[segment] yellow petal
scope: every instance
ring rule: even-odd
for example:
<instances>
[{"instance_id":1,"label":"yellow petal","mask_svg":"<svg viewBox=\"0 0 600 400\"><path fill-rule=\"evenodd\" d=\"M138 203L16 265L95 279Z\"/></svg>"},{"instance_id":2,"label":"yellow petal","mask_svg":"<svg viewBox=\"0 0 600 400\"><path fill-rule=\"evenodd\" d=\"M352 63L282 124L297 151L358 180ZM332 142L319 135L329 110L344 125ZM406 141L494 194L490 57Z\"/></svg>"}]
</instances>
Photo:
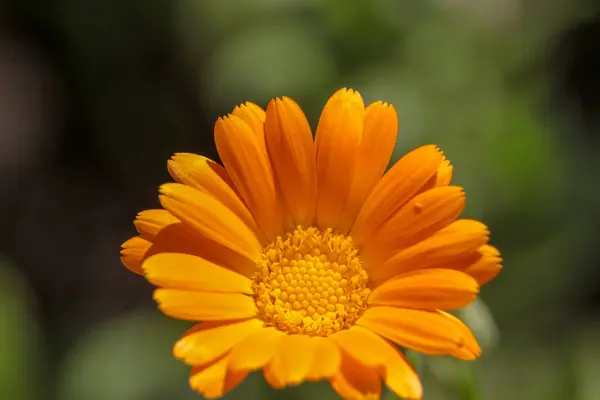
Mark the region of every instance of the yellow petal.
<instances>
[{"instance_id":1,"label":"yellow petal","mask_svg":"<svg viewBox=\"0 0 600 400\"><path fill-rule=\"evenodd\" d=\"M248 374L246 371L233 372L227 368L228 357L226 356L210 364L195 367L192 369L189 382L192 389L201 393L204 398L211 399L219 398L226 394L244 380Z\"/></svg>"},{"instance_id":2,"label":"yellow petal","mask_svg":"<svg viewBox=\"0 0 600 400\"><path fill-rule=\"evenodd\" d=\"M166 210L162 209L155 209L153 210L146 210L138 213L134 222L137 230L140 234L156 237L164 227L181 222L178 219Z\"/></svg>"},{"instance_id":3,"label":"yellow petal","mask_svg":"<svg viewBox=\"0 0 600 400\"><path fill-rule=\"evenodd\" d=\"M407 309L385 306L368 308L356 323L404 347L428 354L437 355L450 355L465 360L472 360L478 357L481 351L475 339L469 329L459 319L441 311L431 311Z\"/></svg>"},{"instance_id":4,"label":"yellow petal","mask_svg":"<svg viewBox=\"0 0 600 400\"><path fill-rule=\"evenodd\" d=\"M299 384L305 380L312 366L314 350L313 343L310 336L299 334L293 335L286 335L281 338L278 349L275 353L268 367L270 373L274 381L279 385L287 386Z\"/></svg>"},{"instance_id":5,"label":"yellow petal","mask_svg":"<svg viewBox=\"0 0 600 400\"><path fill-rule=\"evenodd\" d=\"M184 153L176 153L168 163L168 168L171 175L176 182L187 185L211 195L232 211L236 215L252 230L257 232L256 223L246 206L235 191L227 172L221 165L205 157L199 155Z\"/></svg>"},{"instance_id":6,"label":"yellow petal","mask_svg":"<svg viewBox=\"0 0 600 400\"><path fill-rule=\"evenodd\" d=\"M137 236L128 240L122 244L121 257L121 261L127 269L139 275L143 275L144 273L141 266L144 259L148 251L153 244L152 242L145 237Z\"/></svg>"},{"instance_id":7,"label":"yellow petal","mask_svg":"<svg viewBox=\"0 0 600 400\"><path fill-rule=\"evenodd\" d=\"M474 301L479 291L479 285L472 277L462 272L449 269L424 269L401 274L383 283L371 292L368 299L368 304L432 310L440 309L449 310L460 308L466 306Z\"/></svg>"},{"instance_id":8,"label":"yellow petal","mask_svg":"<svg viewBox=\"0 0 600 400\"><path fill-rule=\"evenodd\" d=\"M340 347L355 359L360 360L361 363L376 370L381 376L389 388L400 397L406 399L420 399L422 396L422 389L419 377L399 350L394 346L376 334L366 329L359 326L353 326L351 329L339 331L330 337L337 342Z\"/></svg>"},{"instance_id":9,"label":"yellow petal","mask_svg":"<svg viewBox=\"0 0 600 400\"><path fill-rule=\"evenodd\" d=\"M348 232L365 200L375 186L379 182L389 163L395 144L398 131L398 119L395 107L386 103L374 102L365 109L364 120L364 128L357 156L354 177L349 196L337 230L343 233Z\"/></svg>"},{"instance_id":10,"label":"yellow petal","mask_svg":"<svg viewBox=\"0 0 600 400\"><path fill-rule=\"evenodd\" d=\"M157 289L154 293L154 298L157 302L159 307L165 314L174 318L196 321L227 320L250 318L255 316L257 312L254 301L251 297L241 294L208 293L204 292L189 291L174 289Z\"/></svg>"},{"instance_id":11,"label":"yellow petal","mask_svg":"<svg viewBox=\"0 0 600 400\"><path fill-rule=\"evenodd\" d=\"M381 381L376 369L367 366L352 357L346 351L341 351L342 359L339 371L330 381L332 387L343 399L362 400L372 400L379 399L381 394Z\"/></svg>"},{"instance_id":12,"label":"yellow petal","mask_svg":"<svg viewBox=\"0 0 600 400\"><path fill-rule=\"evenodd\" d=\"M162 205L175 216L202 235L252 260L258 260L260 256L260 245L255 235L235 214L212 196L187 186L179 184L165 184L160 187L161 194L160 199Z\"/></svg>"},{"instance_id":13,"label":"yellow petal","mask_svg":"<svg viewBox=\"0 0 600 400\"><path fill-rule=\"evenodd\" d=\"M329 100L323 109L316 132L318 197L316 214L319 227L337 229L341 215L348 199L354 178L356 159L363 129L363 123L364 103L359 93L351 90L342 89L334 94Z\"/></svg>"},{"instance_id":14,"label":"yellow petal","mask_svg":"<svg viewBox=\"0 0 600 400\"><path fill-rule=\"evenodd\" d=\"M234 115L218 119L215 125L215 142L222 161L242 198L254 217L257 223L263 230L269 240L273 240L283 232L283 219L273 172L264 145L248 124L242 119Z\"/></svg>"},{"instance_id":15,"label":"yellow petal","mask_svg":"<svg viewBox=\"0 0 600 400\"><path fill-rule=\"evenodd\" d=\"M480 285L487 283L496 277L502 269L502 264L501 266L502 259L498 250L490 245L484 245L478 251L482 256L475 262L467 267L464 272L470 275L478 281Z\"/></svg>"},{"instance_id":16,"label":"yellow petal","mask_svg":"<svg viewBox=\"0 0 600 400\"><path fill-rule=\"evenodd\" d=\"M338 372L341 361L340 351L338 347L330 338L315 336L312 338L314 350L314 356L310 370L307 376L307 379L312 380L319 380L325 378L331 378Z\"/></svg>"},{"instance_id":17,"label":"yellow petal","mask_svg":"<svg viewBox=\"0 0 600 400\"><path fill-rule=\"evenodd\" d=\"M270 362L274 355L279 350L279 345L284 333L272 327L266 327L254 332L247 336L233 347L229 357L230 358L229 365L230 369L235 370L245 370L249 371L261 369Z\"/></svg>"},{"instance_id":18,"label":"yellow petal","mask_svg":"<svg viewBox=\"0 0 600 400\"><path fill-rule=\"evenodd\" d=\"M453 264L467 254L474 251L489 240L489 231L485 225L475 220L461 219L452 223L432 236L416 244L401 251L383 263L370 268L369 272L371 281L375 283L381 282L397 274L417 269L436 268L450 268L454 269Z\"/></svg>"},{"instance_id":19,"label":"yellow petal","mask_svg":"<svg viewBox=\"0 0 600 400\"><path fill-rule=\"evenodd\" d=\"M377 231L363 243L360 256L367 266L377 265L391 258L394 254L427 238L447 226L459 216L465 206L465 196L462 188L454 186L446 186L429 190L413 198L395 214L388 219Z\"/></svg>"},{"instance_id":20,"label":"yellow petal","mask_svg":"<svg viewBox=\"0 0 600 400\"><path fill-rule=\"evenodd\" d=\"M367 198L356 219L351 231L351 235L355 244L359 245L382 225L416 194L436 172L442 160L443 155L436 146L427 145L411 151L399 160L382 178Z\"/></svg>"},{"instance_id":21,"label":"yellow petal","mask_svg":"<svg viewBox=\"0 0 600 400\"><path fill-rule=\"evenodd\" d=\"M146 274L146 278L154 285L167 288L216 292L253 294L251 280L247 277L196 256L182 253L161 253L150 257L143 263L143 268Z\"/></svg>"},{"instance_id":22,"label":"yellow petal","mask_svg":"<svg viewBox=\"0 0 600 400\"><path fill-rule=\"evenodd\" d=\"M216 322L212 321L200 323L187 332L175 345L173 351L175 357L189 365L196 365L205 364L215 360L231 350L236 345L249 335L262 329L262 322L257 319L250 319L241 322L221 321Z\"/></svg>"},{"instance_id":23,"label":"yellow petal","mask_svg":"<svg viewBox=\"0 0 600 400\"><path fill-rule=\"evenodd\" d=\"M267 107L265 129L268 150L279 185L288 207L292 215L295 225L301 225L305 227L312 225L315 211L317 193L316 174L316 154L311 131L309 124L300 107L290 98L284 97L280 99L273 99Z\"/></svg>"}]
</instances>

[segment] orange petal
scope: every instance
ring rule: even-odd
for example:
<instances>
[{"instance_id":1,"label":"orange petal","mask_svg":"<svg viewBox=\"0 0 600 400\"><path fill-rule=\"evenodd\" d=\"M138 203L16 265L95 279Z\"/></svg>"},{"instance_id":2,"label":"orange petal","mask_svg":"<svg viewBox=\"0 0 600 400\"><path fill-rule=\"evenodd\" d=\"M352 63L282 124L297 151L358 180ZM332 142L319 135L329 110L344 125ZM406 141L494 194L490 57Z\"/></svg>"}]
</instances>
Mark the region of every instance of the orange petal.
<instances>
[{"instance_id":1,"label":"orange petal","mask_svg":"<svg viewBox=\"0 0 600 400\"><path fill-rule=\"evenodd\" d=\"M230 210L212 196L187 186L179 184L165 184L160 187L161 194L160 199L162 205L175 216L202 235L252 260L259 260L261 247L254 233Z\"/></svg>"},{"instance_id":2,"label":"orange petal","mask_svg":"<svg viewBox=\"0 0 600 400\"><path fill-rule=\"evenodd\" d=\"M276 375L274 374L273 369L270 364L269 364L264 367L263 371L263 375L267 383L272 387L276 389L281 389L285 388L285 384L277 379L278 379Z\"/></svg>"},{"instance_id":3,"label":"orange petal","mask_svg":"<svg viewBox=\"0 0 600 400\"><path fill-rule=\"evenodd\" d=\"M133 272L143 275L142 262L150 256L165 252L190 254L198 256L218 265L235 270L248 276L254 274L256 270L256 263L226 247L210 239L203 236L196 231L180 222L172 223L157 230L158 226L151 221L145 220L139 229L147 233L131 239L124 243L121 253L122 262ZM145 212L139 213L144 219ZM163 210L166 214L170 215L167 210Z\"/></svg>"},{"instance_id":4,"label":"orange petal","mask_svg":"<svg viewBox=\"0 0 600 400\"><path fill-rule=\"evenodd\" d=\"M442 311L431 311L407 309L385 306L368 308L356 323L404 347L428 354L437 355L450 355L465 360L472 360L478 357L481 351L475 339L469 329L460 320Z\"/></svg>"},{"instance_id":5,"label":"orange petal","mask_svg":"<svg viewBox=\"0 0 600 400\"><path fill-rule=\"evenodd\" d=\"M134 224L140 236L134 237L122 244L121 260L124 265L133 272L140 275L144 274L141 266L144 259L148 257L159 233L168 226L181 222L166 210L162 209L146 210L139 213L136 217Z\"/></svg>"},{"instance_id":6,"label":"orange petal","mask_svg":"<svg viewBox=\"0 0 600 400\"><path fill-rule=\"evenodd\" d=\"M160 221L148 217L153 214L164 216L170 216L169 219L176 219L167 210L150 210L139 213L135 223L138 229L143 234L132 238L122 244L121 259L127 268L140 275L145 275L141 265L145 259L156 253L166 251L196 254L199 247L201 247L197 241L191 240L195 236L193 232L182 229L181 222L177 222L168 224L164 221Z\"/></svg>"},{"instance_id":7,"label":"orange petal","mask_svg":"<svg viewBox=\"0 0 600 400\"><path fill-rule=\"evenodd\" d=\"M182 253L161 253L150 257L142 264L148 281L157 286L176 289L231 293L238 293L253 294L252 281L247 277L196 256Z\"/></svg>"},{"instance_id":8,"label":"orange petal","mask_svg":"<svg viewBox=\"0 0 600 400\"><path fill-rule=\"evenodd\" d=\"M208 293L204 292L189 291L174 289L157 289L154 293L154 298L157 302L159 307L165 314L174 318L196 321L225 320L241 319L254 317L257 311L254 301L251 297L241 294Z\"/></svg>"},{"instance_id":9,"label":"orange petal","mask_svg":"<svg viewBox=\"0 0 600 400\"><path fill-rule=\"evenodd\" d=\"M409 272L396 276L377 287L369 294L368 304L432 310L440 309L449 310L460 308L466 306L474 301L479 291L479 285L471 276L459 271L448 269L428 269Z\"/></svg>"},{"instance_id":10,"label":"orange petal","mask_svg":"<svg viewBox=\"0 0 600 400\"><path fill-rule=\"evenodd\" d=\"M343 233L348 232L365 200L375 186L379 182L389 163L395 144L398 131L398 117L394 107L385 103L378 102L370 104L365 110L364 119L364 128L357 155L354 177L348 200L338 226L338 230Z\"/></svg>"},{"instance_id":11,"label":"orange petal","mask_svg":"<svg viewBox=\"0 0 600 400\"><path fill-rule=\"evenodd\" d=\"M145 258L161 253L181 253L195 255L220 266L237 271L247 276L253 275L257 269L256 262L221 244L211 239L204 236L191 227L180 222L164 227L152 240L153 244L145 255Z\"/></svg>"},{"instance_id":12,"label":"orange petal","mask_svg":"<svg viewBox=\"0 0 600 400\"><path fill-rule=\"evenodd\" d=\"M248 124L242 119L234 115L218 119L215 125L215 141L220 156L233 182L258 224L263 230L269 240L273 240L283 232L283 219L273 172L264 145Z\"/></svg>"},{"instance_id":13,"label":"orange petal","mask_svg":"<svg viewBox=\"0 0 600 400\"><path fill-rule=\"evenodd\" d=\"M499 251L494 247L490 245L484 245L479 250L481 257L474 263L465 269L464 272L475 278L480 285L486 284L498 275L502 268L501 262L502 262Z\"/></svg>"},{"instance_id":14,"label":"orange petal","mask_svg":"<svg viewBox=\"0 0 600 400\"><path fill-rule=\"evenodd\" d=\"M178 219L166 210L162 209L155 209L151 210L145 210L139 213L136 217L134 224L139 233L153 237L157 236L161 230L170 225L181 222Z\"/></svg>"},{"instance_id":15,"label":"orange petal","mask_svg":"<svg viewBox=\"0 0 600 400\"><path fill-rule=\"evenodd\" d=\"M224 321L218 321L202 322L191 329L180 339L176 343L173 350L175 357L189 365L198 365L208 363L220 357L231 350L235 345L251 334L258 331L262 328L262 322L257 319L251 319L239 322Z\"/></svg>"},{"instance_id":16,"label":"orange petal","mask_svg":"<svg viewBox=\"0 0 600 400\"><path fill-rule=\"evenodd\" d=\"M249 371L261 369L270 362L276 352L278 351L280 342L284 334L272 327L267 327L251 333L233 347L229 357L230 358L229 365L230 369L235 370L245 370Z\"/></svg>"},{"instance_id":17,"label":"orange petal","mask_svg":"<svg viewBox=\"0 0 600 400\"><path fill-rule=\"evenodd\" d=\"M461 187L447 186L429 190L413 198L378 229L378 231L365 241L362 246L361 259L369 266L377 265L389 259L400 250L413 245L427 238L447 226L459 216L465 206L465 195Z\"/></svg>"},{"instance_id":18,"label":"orange petal","mask_svg":"<svg viewBox=\"0 0 600 400\"><path fill-rule=\"evenodd\" d=\"M450 161L444 158L437 171L436 178L435 186L448 186L452 180L453 172L453 167L450 162Z\"/></svg>"},{"instance_id":19,"label":"orange petal","mask_svg":"<svg viewBox=\"0 0 600 400\"><path fill-rule=\"evenodd\" d=\"M286 386L299 384L305 380L311 368L313 361L314 348L310 336L299 334L293 335L286 335L281 338L278 348L268 366L268 370L278 387L281 385Z\"/></svg>"},{"instance_id":20,"label":"orange petal","mask_svg":"<svg viewBox=\"0 0 600 400\"><path fill-rule=\"evenodd\" d=\"M341 214L346 204L353 183L356 160L363 130L363 123L364 103L359 93L351 90L342 89L334 94L329 100L323 109L316 132L318 197L316 214L319 227L336 229L340 221Z\"/></svg>"},{"instance_id":21,"label":"orange petal","mask_svg":"<svg viewBox=\"0 0 600 400\"><path fill-rule=\"evenodd\" d=\"M489 231L485 225L475 220L461 219L452 223L432 236L416 244L401 251L383 263L372 268L369 271L371 281L376 283L381 282L397 274L417 269L422 269L438 267L455 269L452 265L459 259L472 252L488 241Z\"/></svg>"},{"instance_id":22,"label":"orange petal","mask_svg":"<svg viewBox=\"0 0 600 400\"><path fill-rule=\"evenodd\" d=\"M243 120L248 125L255 136L256 136L260 143L260 147L266 150L265 133L264 125L266 118L266 112L259 106L251 102L247 102L235 107L231 114Z\"/></svg>"},{"instance_id":23,"label":"orange petal","mask_svg":"<svg viewBox=\"0 0 600 400\"><path fill-rule=\"evenodd\" d=\"M315 336L312 338L314 350L314 357L307 379L312 380L319 380L325 378L330 378L334 376L339 369L341 361L340 351L337 345L328 338Z\"/></svg>"},{"instance_id":24,"label":"orange petal","mask_svg":"<svg viewBox=\"0 0 600 400\"><path fill-rule=\"evenodd\" d=\"M317 191L316 176L316 155L311 130L308 122L300 107L290 98L284 97L280 99L275 99L270 102L267 108L265 130L268 150L278 182L293 218L295 225L301 225L305 227L312 225L315 211Z\"/></svg>"},{"instance_id":25,"label":"orange petal","mask_svg":"<svg viewBox=\"0 0 600 400\"><path fill-rule=\"evenodd\" d=\"M194 367L192 369L189 381L192 388L202 394L203 398L212 399L220 398L241 383L249 373L245 371L233 372L227 368L228 357L226 356L210 364Z\"/></svg>"},{"instance_id":26,"label":"orange petal","mask_svg":"<svg viewBox=\"0 0 600 400\"><path fill-rule=\"evenodd\" d=\"M169 173L175 182L191 186L197 189L211 192L215 191L218 193L222 192L221 185L213 186L215 183L209 182L212 178L223 182L231 188L234 189L233 183L224 167L218 163L211 159L198 154L188 153L175 153L167 163L167 168Z\"/></svg>"},{"instance_id":27,"label":"orange petal","mask_svg":"<svg viewBox=\"0 0 600 400\"><path fill-rule=\"evenodd\" d=\"M141 266L142 262L153 243L145 237L141 236L135 236L122 244L121 257L121 261L127 269L139 275L143 275L144 273Z\"/></svg>"},{"instance_id":28,"label":"orange petal","mask_svg":"<svg viewBox=\"0 0 600 400\"><path fill-rule=\"evenodd\" d=\"M352 357L346 351L341 351L342 359L339 371L330 381L332 387L343 399L379 399L381 394L381 381L376 369L365 365Z\"/></svg>"},{"instance_id":29,"label":"orange petal","mask_svg":"<svg viewBox=\"0 0 600 400\"><path fill-rule=\"evenodd\" d=\"M382 178L367 198L356 219L351 231L351 235L355 244L359 245L375 231L413 197L436 172L442 160L443 155L435 145L427 145L411 151L399 160Z\"/></svg>"},{"instance_id":30,"label":"orange petal","mask_svg":"<svg viewBox=\"0 0 600 400\"><path fill-rule=\"evenodd\" d=\"M376 334L366 329L359 326L354 326L347 330L342 330L331 336L332 339L337 342L342 349L355 359L360 360L361 363L378 371L388 387L401 398L410 399L420 399L422 395L422 387L418 376L401 352L394 346Z\"/></svg>"},{"instance_id":31,"label":"orange petal","mask_svg":"<svg viewBox=\"0 0 600 400\"><path fill-rule=\"evenodd\" d=\"M184 153L176 153L168 163L168 168L171 175L176 182L187 185L211 195L232 211L236 215L250 228L257 233L256 223L249 211L234 189L226 170L219 164L205 157L199 155Z\"/></svg>"},{"instance_id":32,"label":"orange petal","mask_svg":"<svg viewBox=\"0 0 600 400\"><path fill-rule=\"evenodd\" d=\"M450 184L452 177L453 172L453 168L449 161L444 156L436 172L427 182L421 189L419 192L423 192L430 189L435 188L433 187L447 186Z\"/></svg>"}]
</instances>

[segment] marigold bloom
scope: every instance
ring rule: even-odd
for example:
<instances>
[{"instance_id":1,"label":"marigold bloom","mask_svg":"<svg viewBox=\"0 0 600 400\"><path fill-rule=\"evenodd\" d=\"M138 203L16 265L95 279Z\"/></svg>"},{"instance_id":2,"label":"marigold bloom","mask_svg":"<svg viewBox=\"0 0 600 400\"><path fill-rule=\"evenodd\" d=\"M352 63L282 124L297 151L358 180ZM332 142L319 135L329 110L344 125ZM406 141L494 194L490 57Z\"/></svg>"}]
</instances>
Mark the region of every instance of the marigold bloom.
<instances>
[{"instance_id":1,"label":"marigold bloom","mask_svg":"<svg viewBox=\"0 0 600 400\"><path fill-rule=\"evenodd\" d=\"M125 266L157 286L154 296L162 312L172 317L199 322L174 345L174 356L192 367L190 385L209 399L220 397L241 382L251 371L263 369L265 378L275 389L312 380L328 379L336 393L347 399L379 398L382 381L400 397L420 400L423 391L418 376L395 345L432 355L450 355L467 361L479 357L480 349L469 329L447 311L466 306L476 298L480 286L495 277L501 269L499 252L487 243L490 235L484 223L458 218L465 204L465 195L461 187L450 186L453 168L436 146L427 145L409 152L384 175L396 141L398 122L395 107L378 101L365 108L359 92L343 89L331 96L322 113L314 140L307 120L296 102L286 97L272 100L265 111L250 102L239 106L215 124L215 142L224 167L200 155L176 154L167 164L174 181L159 188L162 209L142 211L134 222L139 234L123 244L122 259Z\"/></svg>"}]
</instances>

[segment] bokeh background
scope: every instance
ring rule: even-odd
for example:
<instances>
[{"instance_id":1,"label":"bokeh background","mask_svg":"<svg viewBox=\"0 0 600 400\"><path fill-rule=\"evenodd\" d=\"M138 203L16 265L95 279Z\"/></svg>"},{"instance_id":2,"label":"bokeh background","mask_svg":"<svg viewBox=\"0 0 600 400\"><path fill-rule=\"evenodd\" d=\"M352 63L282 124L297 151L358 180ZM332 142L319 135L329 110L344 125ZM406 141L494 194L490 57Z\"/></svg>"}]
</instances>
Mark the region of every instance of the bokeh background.
<instances>
[{"instance_id":1,"label":"bokeh background","mask_svg":"<svg viewBox=\"0 0 600 400\"><path fill-rule=\"evenodd\" d=\"M381 99L395 104L400 117L400 133L394 159L422 143L438 143L455 166L455 181L468 191L467 216L480 218L491 226L493 243L503 252L505 269L498 279L483 289L482 301L462 312L484 347L484 356L473 364L425 356L419 368L425 379L426 400L526 399L589 400L600 399L600 297L598 229L600 222L600 161L598 157L600 120L600 6L596 1L572 0L209 0L4 0L0 8L0 400L184 400L201 398L187 387L187 369L171 357L171 346L188 325L160 315L151 299L151 286L119 265L119 244L134 233L132 219L139 210L157 207L157 186L169 180L165 162L174 151L193 152L216 157L211 131L215 119L247 99L264 106L271 97L286 95L298 100L314 126L329 95L342 86L357 88L368 102ZM233 399L305 399L334 397L327 384L306 385L281 392L272 391L257 374L231 393Z\"/></svg>"}]
</instances>

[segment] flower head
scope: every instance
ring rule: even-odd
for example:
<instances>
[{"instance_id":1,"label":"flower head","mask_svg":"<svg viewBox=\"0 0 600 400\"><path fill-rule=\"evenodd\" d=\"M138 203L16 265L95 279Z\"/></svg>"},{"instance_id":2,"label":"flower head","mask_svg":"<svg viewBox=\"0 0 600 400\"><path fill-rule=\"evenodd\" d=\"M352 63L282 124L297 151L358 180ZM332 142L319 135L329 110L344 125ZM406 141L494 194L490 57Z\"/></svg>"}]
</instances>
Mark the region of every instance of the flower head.
<instances>
[{"instance_id":1,"label":"flower head","mask_svg":"<svg viewBox=\"0 0 600 400\"><path fill-rule=\"evenodd\" d=\"M207 398L218 398L241 382L249 372L262 369L266 380L275 388L326 378L344 399L379 398L382 381L401 398L420 399L423 391L418 377L396 345L432 355L450 355L467 361L478 357L481 351L469 329L447 311L466 306L476 298L480 286L495 277L501 268L498 250L488 244L489 232L483 223L459 217L466 202L462 188L450 185L453 168L438 148L430 144L409 152L384 174L396 141L398 122L394 107L380 101L365 107L359 92L343 89L331 96L321 115L314 141L309 125L299 106L289 98L273 99L265 110L246 102L215 123L215 140L223 166L196 154L175 154L167 166L175 182L160 187L161 210L142 211L134 221L139 235L123 243L122 260L126 266L158 287L154 296L161 310L171 317L200 322L175 343L174 356L193 367L189 384Z\"/></svg>"}]
</instances>

